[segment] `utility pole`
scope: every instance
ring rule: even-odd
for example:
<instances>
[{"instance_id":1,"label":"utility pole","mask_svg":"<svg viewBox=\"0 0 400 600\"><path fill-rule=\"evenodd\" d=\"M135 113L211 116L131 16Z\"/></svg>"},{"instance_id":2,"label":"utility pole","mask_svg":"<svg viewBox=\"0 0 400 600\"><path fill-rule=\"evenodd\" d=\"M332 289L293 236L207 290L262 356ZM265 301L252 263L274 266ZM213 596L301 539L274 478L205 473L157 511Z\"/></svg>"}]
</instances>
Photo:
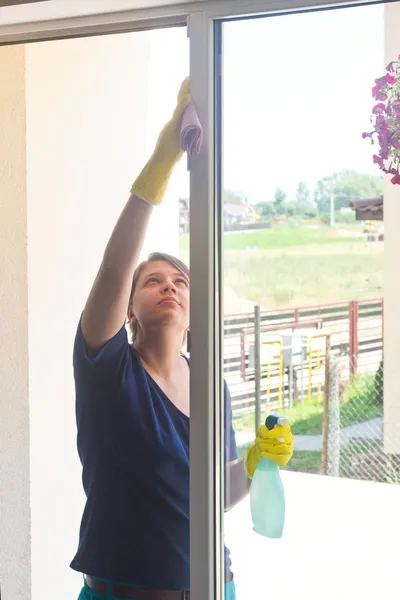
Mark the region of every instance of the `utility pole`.
<instances>
[{"instance_id":1,"label":"utility pole","mask_svg":"<svg viewBox=\"0 0 400 600\"><path fill-rule=\"evenodd\" d=\"M331 193L330 196L330 226L333 227L334 227L335 223L335 197L334 193Z\"/></svg>"}]
</instances>

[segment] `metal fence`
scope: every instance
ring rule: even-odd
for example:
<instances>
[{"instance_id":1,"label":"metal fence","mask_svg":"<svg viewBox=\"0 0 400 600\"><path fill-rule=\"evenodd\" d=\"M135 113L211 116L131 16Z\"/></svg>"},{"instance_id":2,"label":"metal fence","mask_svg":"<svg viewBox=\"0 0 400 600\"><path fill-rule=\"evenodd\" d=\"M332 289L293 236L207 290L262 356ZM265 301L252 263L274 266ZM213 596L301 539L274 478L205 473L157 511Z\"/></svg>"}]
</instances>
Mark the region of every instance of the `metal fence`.
<instances>
[{"instance_id":1,"label":"metal fence","mask_svg":"<svg viewBox=\"0 0 400 600\"><path fill-rule=\"evenodd\" d=\"M307 330L304 339L312 337L310 330L315 329L315 339L320 336L330 334L331 350L340 356L341 378L343 382L348 381L355 373L368 373L378 368L382 356L383 340L383 298L364 301L356 301L282 309L271 311L260 311L257 325L257 308L251 313L226 316L224 323L224 372L231 392L233 412L234 416L253 411L255 404L255 386L253 350L256 333L260 333L263 349L270 343L272 355L272 345L284 336L286 343L293 332L299 331L299 336ZM284 347L282 342L283 362L271 360L261 361L261 380L260 384L261 404L265 408L276 408L280 405L286 407L291 403L291 394L297 402L299 396L314 394L322 388L324 381L324 352L321 344L311 345L307 358L307 375L304 374L305 364L300 365L304 372L300 373L297 365L293 365L293 373L290 367L290 345ZM307 392L303 388L307 384Z\"/></svg>"},{"instance_id":2,"label":"metal fence","mask_svg":"<svg viewBox=\"0 0 400 600\"><path fill-rule=\"evenodd\" d=\"M257 306L253 313L227 316L225 320L225 351L224 364L225 376L231 392L233 416L244 422L249 417L244 440L249 439L263 415L272 410L288 411L294 416L299 434L295 436L297 448L293 462L293 468L306 471L331 473L346 477L400 483L400 470L395 458L385 454L383 444L383 298L364 300L261 312ZM306 417L301 420L302 408ZM329 378L334 372L334 382ZM327 368L332 360L332 369Z\"/></svg>"}]
</instances>

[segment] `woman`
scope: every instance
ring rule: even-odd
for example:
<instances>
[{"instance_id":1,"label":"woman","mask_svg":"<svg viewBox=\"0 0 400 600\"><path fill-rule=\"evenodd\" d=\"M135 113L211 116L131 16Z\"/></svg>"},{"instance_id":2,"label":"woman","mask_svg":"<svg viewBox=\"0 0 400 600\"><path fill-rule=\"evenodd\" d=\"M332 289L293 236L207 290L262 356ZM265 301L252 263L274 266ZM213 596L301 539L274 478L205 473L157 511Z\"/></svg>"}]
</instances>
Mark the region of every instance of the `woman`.
<instances>
[{"instance_id":1,"label":"woman","mask_svg":"<svg viewBox=\"0 0 400 600\"><path fill-rule=\"evenodd\" d=\"M81 525L79 547L70 567L83 573L86 581L79 600L129 598L140 600L176 600L189 597L189 364L180 352L189 326L189 271L182 262L168 255L156 253L136 268L144 237L153 207L161 202L174 167L182 156L179 140L179 128L182 115L190 100L188 78L182 85L174 115L161 132L154 153L133 185L130 197L116 225L106 248L102 263L83 312L74 347L74 368L79 455L83 466L83 483L87 498ZM262 453L285 465L293 452L290 428L279 428L272 434L265 429L249 451L246 468L238 461L232 425L229 394L225 385L227 509L243 497ZM226 599L234 598L234 587L228 550L225 554ZM125 325L127 315L133 342L128 343ZM285 436L285 443L275 441L277 436Z\"/></svg>"}]
</instances>

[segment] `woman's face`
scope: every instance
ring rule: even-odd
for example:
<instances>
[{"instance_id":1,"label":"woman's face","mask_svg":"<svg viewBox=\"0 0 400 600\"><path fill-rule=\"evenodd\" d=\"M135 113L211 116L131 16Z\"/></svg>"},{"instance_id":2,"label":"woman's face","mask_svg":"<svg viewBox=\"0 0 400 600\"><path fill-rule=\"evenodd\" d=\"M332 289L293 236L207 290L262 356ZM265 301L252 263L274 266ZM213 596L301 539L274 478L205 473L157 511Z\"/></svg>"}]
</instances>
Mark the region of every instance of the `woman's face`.
<instances>
[{"instance_id":1,"label":"woman's face","mask_svg":"<svg viewBox=\"0 0 400 600\"><path fill-rule=\"evenodd\" d=\"M174 266L164 261L156 261L146 264L139 276L129 311L129 318L131 325L134 320L142 332L150 331L163 326L173 326L182 338L189 325L189 279Z\"/></svg>"}]
</instances>

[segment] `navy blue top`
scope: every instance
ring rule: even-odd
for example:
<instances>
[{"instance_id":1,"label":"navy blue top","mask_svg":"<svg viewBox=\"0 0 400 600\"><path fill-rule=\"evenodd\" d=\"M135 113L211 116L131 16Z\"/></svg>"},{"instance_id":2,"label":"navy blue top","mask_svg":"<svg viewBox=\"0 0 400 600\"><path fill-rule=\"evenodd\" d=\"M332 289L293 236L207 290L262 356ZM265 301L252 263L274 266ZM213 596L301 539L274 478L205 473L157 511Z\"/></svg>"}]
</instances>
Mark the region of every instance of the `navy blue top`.
<instances>
[{"instance_id":1,"label":"navy blue top","mask_svg":"<svg viewBox=\"0 0 400 600\"><path fill-rule=\"evenodd\" d=\"M116 582L124 582L155 589L190 589L189 556L189 418L174 405L144 368L137 351L129 345L125 326L94 356L87 353L79 325L74 346L74 372L76 392L76 414L78 430L78 450L83 469L83 484L87 499L81 523L78 551L70 566L77 571ZM232 421L230 396L225 383L225 461L236 460L237 453ZM225 549L225 568L230 566L229 551Z\"/></svg>"}]
</instances>

